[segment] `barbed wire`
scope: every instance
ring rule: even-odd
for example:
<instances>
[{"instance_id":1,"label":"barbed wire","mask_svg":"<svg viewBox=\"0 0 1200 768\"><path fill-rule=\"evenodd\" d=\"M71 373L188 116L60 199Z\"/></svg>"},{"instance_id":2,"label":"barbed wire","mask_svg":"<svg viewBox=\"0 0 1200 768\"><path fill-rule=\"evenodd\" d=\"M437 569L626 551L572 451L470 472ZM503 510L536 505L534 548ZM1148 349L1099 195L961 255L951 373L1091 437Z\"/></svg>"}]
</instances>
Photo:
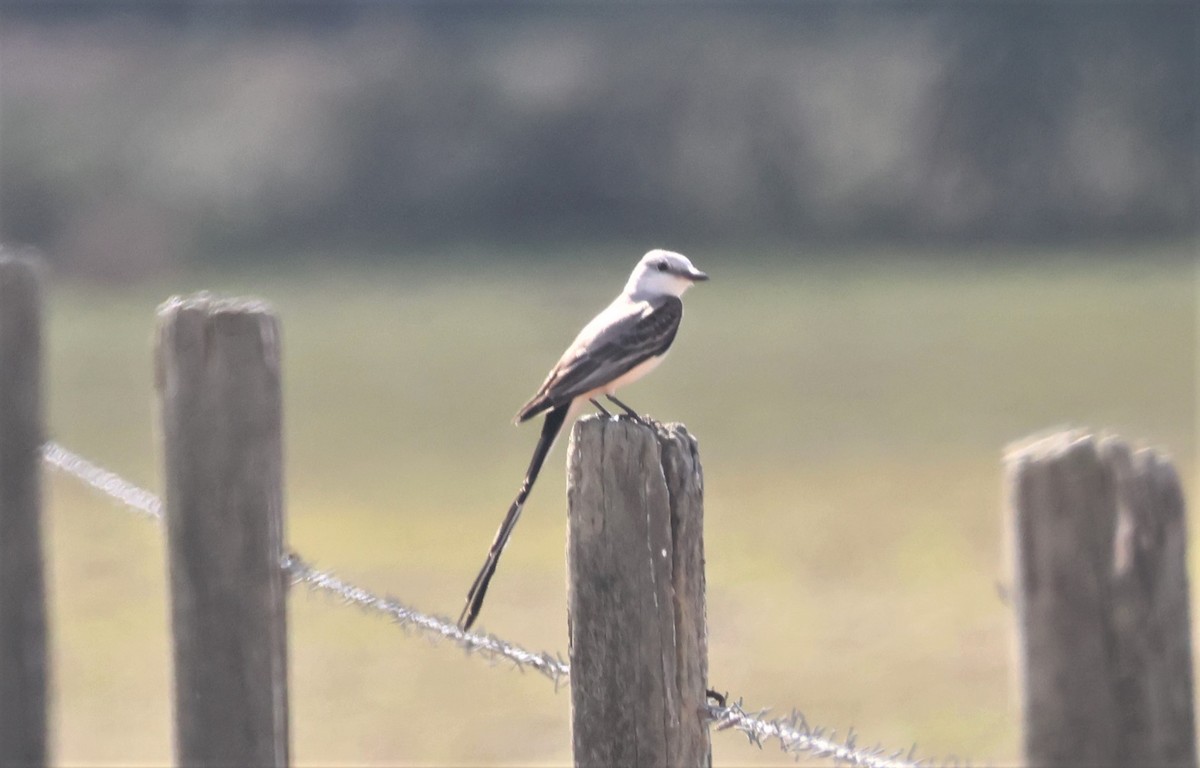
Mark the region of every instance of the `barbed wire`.
<instances>
[{"instance_id":1,"label":"barbed wire","mask_svg":"<svg viewBox=\"0 0 1200 768\"><path fill-rule=\"evenodd\" d=\"M468 653L477 654L488 660L507 660L519 668L530 668L554 681L556 690L569 677L569 665L559 657L546 652L535 653L492 635L482 635L463 631L447 619L417 611L406 606L393 597L377 595L371 591L345 581L330 572L315 568L292 551L284 556L282 566L295 583L303 583L312 590L331 594L344 603L386 616L406 630L414 630L435 639L444 639L460 647Z\"/></svg>"},{"instance_id":2,"label":"barbed wire","mask_svg":"<svg viewBox=\"0 0 1200 768\"><path fill-rule=\"evenodd\" d=\"M495 636L464 632L448 619L414 610L393 597L380 595L313 566L295 552L286 553L279 566L296 583L337 598L340 602L387 618L406 630L437 640L444 640L492 663L507 661L516 669L533 669L554 682L556 691L569 681L570 667L559 655L533 652ZM746 735L750 743L762 748L767 741L775 740L783 752L793 755L832 760L834 764L866 768L931 768L935 765L949 766L970 765L953 759L941 762L915 758L916 744L906 751L889 752L879 745L867 748L857 746L858 736L851 728L841 740L835 731L813 726L795 709L788 717L768 718L769 709L748 711L740 698L731 703L709 704L706 712L717 730L736 730ZM43 459L48 465L73 477L147 519L162 520L164 507L160 497L52 441L43 446Z\"/></svg>"},{"instance_id":3,"label":"barbed wire","mask_svg":"<svg viewBox=\"0 0 1200 768\"><path fill-rule=\"evenodd\" d=\"M75 477L94 489L122 503L128 508L152 519L160 520L163 515L161 500L154 494L95 464L83 457L54 442L46 442L43 447L43 460L53 467Z\"/></svg>"},{"instance_id":4,"label":"barbed wire","mask_svg":"<svg viewBox=\"0 0 1200 768\"><path fill-rule=\"evenodd\" d=\"M766 718L769 708L752 713L746 710L741 699L726 705L709 704L708 713L717 730L734 729L744 734L752 744L762 749L768 740L776 740L782 751L798 757L803 756L832 760L835 765L845 765L860 768L917 768L937 766L970 766L970 762L961 763L954 758L936 763L928 759L917 759L915 742L908 750L888 751L881 745L865 748L858 746L858 736L851 727L844 738L839 739L836 731L810 725L804 715L795 709L789 716L770 719Z\"/></svg>"},{"instance_id":5,"label":"barbed wire","mask_svg":"<svg viewBox=\"0 0 1200 768\"><path fill-rule=\"evenodd\" d=\"M569 676L569 665L559 657L546 652L536 653L494 636L465 632L447 619L416 611L390 596L382 596L348 582L329 571L317 569L295 552L289 552L282 558L281 567L295 583L302 583L313 591L331 594L344 603L383 615L407 630L453 643L468 653L475 653L490 661L505 659L522 669L530 668L546 676L554 682L557 689ZM54 442L43 445L43 458L51 466L82 481L90 487L119 502L127 508L147 518L161 520L163 516L162 500L154 494L97 465L80 455Z\"/></svg>"}]
</instances>

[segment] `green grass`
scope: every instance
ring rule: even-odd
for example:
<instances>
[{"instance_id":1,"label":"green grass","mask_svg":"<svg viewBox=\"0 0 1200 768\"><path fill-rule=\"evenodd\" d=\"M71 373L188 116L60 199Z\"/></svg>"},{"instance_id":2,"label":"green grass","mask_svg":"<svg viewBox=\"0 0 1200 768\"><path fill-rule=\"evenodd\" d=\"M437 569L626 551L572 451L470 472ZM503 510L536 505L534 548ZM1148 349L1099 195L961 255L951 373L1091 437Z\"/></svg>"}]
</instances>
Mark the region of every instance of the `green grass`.
<instances>
[{"instance_id":1,"label":"green grass","mask_svg":"<svg viewBox=\"0 0 1200 768\"><path fill-rule=\"evenodd\" d=\"M1020 252L1005 265L939 260L914 252L797 259L692 253L714 280L689 294L684 324L667 364L624 398L659 419L684 421L699 439L705 471L711 682L756 706L799 707L816 724L857 730L865 741L1002 763L1017 755L1017 716L1010 678L1011 617L996 588L1007 579L1002 541L1001 458L1004 445L1033 431L1064 424L1104 426L1169 449L1193 487L1196 306L1194 271L1185 245L1096 253ZM204 288L266 296L281 313L284 332L289 541L308 558L424 610L454 615L528 460L537 427L512 428L509 420L580 325L612 297L638 253L587 262L425 260L417 267L335 267L332 263L207 273L121 288L51 282L48 339L49 418L54 438L141 483L159 489L151 371L152 310L168 294ZM305 764L561 764L569 761L568 696L536 676L507 672L411 638L378 620L299 592L291 598L292 725L296 760ZM170 760L169 648L161 532L58 477L50 489L56 761L66 764L161 764ZM536 649L565 650L563 445L555 450L488 597L483 628ZM792 763L776 751L757 752L732 733L714 734L717 765Z\"/></svg>"}]
</instances>

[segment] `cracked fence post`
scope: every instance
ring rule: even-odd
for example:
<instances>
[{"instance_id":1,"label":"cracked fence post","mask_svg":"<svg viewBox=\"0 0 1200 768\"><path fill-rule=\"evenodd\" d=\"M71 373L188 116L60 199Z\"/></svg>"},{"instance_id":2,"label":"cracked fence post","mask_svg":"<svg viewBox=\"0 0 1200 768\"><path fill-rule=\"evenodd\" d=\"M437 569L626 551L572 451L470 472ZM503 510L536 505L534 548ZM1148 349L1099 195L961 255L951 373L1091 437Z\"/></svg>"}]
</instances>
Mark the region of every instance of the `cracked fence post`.
<instances>
[{"instance_id":1,"label":"cracked fence post","mask_svg":"<svg viewBox=\"0 0 1200 768\"><path fill-rule=\"evenodd\" d=\"M580 420L572 432L568 455L568 588L573 752L575 766L706 766L712 764L706 710L707 643L703 538L703 482L696 442L680 424L644 426L624 420L590 417Z\"/></svg>"},{"instance_id":2,"label":"cracked fence post","mask_svg":"<svg viewBox=\"0 0 1200 768\"><path fill-rule=\"evenodd\" d=\"M1186 562L1185 506L1179 480L1169 460L1151 450L1133 451L1119 438L1069 431L1034 440L1009 452L1006 465L1011 539L1025 758L1029 766L1195 766L1190 616Z\"/></svg>"},{"instance_id":3,"label":"cracked fence post","mask_svg":"<svg viewBox=\"0 0 1200 768\"><path fill-rule=\"evenodd\" d=\"M47 764L47 631L41 523L41 458L42 444L40 296L37 265L31 260L0 255L0 766L39 766Z\"/></svg>"},{"instance_id":4,"label":"cracked fence post","mask_svg":"<svg viewBox=\"0 0 1200 768\"><path fill-rule=\"evenodd\" d=\"M222 300L202 294L169 300L159 308L156 371L165 455L165 514L174 655L175 763L184 766L285 766L289 761L286 643L286 578L281 566L283 548L282 453L279 330L276 318L264 303L246 300Z\"/></svg>"}]
</instances>

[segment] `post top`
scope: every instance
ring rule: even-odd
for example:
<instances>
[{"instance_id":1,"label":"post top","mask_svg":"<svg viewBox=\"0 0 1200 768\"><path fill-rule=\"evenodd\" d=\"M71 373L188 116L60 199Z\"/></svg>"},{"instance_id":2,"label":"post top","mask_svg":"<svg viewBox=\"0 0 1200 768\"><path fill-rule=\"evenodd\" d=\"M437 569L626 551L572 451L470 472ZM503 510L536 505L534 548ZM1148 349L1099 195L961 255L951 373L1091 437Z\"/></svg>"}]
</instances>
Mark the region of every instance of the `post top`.
<instances>
[{"instance_id":1,"label":"post top","mask_svg":"<svg viewBox=\"0 0 1200 768\"><path fill-rule=\"evenodd\" d=\"M198 312L209 316L239 314L244 315L274 315L273 307L265 300L255 297L221 297L209 291L201 291L187 296L178 295L170 297L157 308L157 315L161 320L182 312Z\"/></svg>"},{"instance_id":2,"label":"post top","mask_svg":"<svg viewBox=\"0 0 1200 768\"><path fill-rule=\"evenodd\" d=\"M42 260L33 252L29 250L16 251L0 247L0 277L5 283L29 281L36 283L41 276L44 266Z\"/></svg>"},{"instance_id":3,"label":"post top","mask_svg":"<svg viewBox=\"0 0 1200 768\"><path fill-rule=\"evenodd\" d=\"M1093 431L1083 428L1063 428L1052 431L1045 431L1032 434L1005 446L1004 456L1006 463L1018 463L1026 460L1035 461L1061 457L1074 451L1094 449L1098 437Z\"/></svg>"},{"instance_id":4,"label":"post top","mask_svg":"<svg viewBox=\"0 0 1200 768\"><path fill-rule=\"evenodd\" d=\"M653 435L659 442L679 440L689 443L696 443L695 438L681 422L661 422L649 417L643 416L644 423L640 424L626 417L611 418L600 414L589 414L579 418L573 430L593 429L602 431L620 429L630 436L640 433Z\"/></svg>"},{"instance_id":5,"label":"post top","mask_svg":"<svg viewBox=\"0 0 1200 768\"><path fill-rule=\"evenodd\" d=\"M0 245L0 267L6 267L12 264L20 264L37 267L42 263L41 259L33 249L18 249L6 248Z\"/></svg>"},{"instance_id":6,"label":"post top","mask_svg":"<svg viewBox=\"0 0 1200 768\"><path fill-rule=\"evenodd\" d=\"M1039 432L1009 444L1004 451L1005 464L1017 466L1027 462L1035 463L1057 461L1079 456L1089 455L1099 459L1115 455L1124 456L1126 461L1130 460L1150 464L1162 464L1171 462L1167 452L1158 448L1146 446L1131 446L1129 442L1120 436L1107 430L1098 432L1084 428L1065 428L1055 431Z\"/></svg>"}]
</instances>

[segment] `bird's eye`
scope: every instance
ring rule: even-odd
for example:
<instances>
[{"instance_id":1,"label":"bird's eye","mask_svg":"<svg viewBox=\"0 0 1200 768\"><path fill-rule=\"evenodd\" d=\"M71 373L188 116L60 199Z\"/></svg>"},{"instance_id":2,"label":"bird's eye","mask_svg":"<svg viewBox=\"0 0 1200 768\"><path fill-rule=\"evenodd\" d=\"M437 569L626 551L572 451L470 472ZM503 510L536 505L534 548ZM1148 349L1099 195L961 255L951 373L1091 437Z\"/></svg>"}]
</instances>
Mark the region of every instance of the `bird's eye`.
<instances>
[{"instance_id":1,"label":"bird's eye","mask_svg":"<svg viewBox=\"0 0 1200 768\"><path fill-rule=\"evenodd\" d=\"M656 264L657 271L664 272L668 270L668 263L665 261L661 261Z\"/></svg>"}]
</instances>

